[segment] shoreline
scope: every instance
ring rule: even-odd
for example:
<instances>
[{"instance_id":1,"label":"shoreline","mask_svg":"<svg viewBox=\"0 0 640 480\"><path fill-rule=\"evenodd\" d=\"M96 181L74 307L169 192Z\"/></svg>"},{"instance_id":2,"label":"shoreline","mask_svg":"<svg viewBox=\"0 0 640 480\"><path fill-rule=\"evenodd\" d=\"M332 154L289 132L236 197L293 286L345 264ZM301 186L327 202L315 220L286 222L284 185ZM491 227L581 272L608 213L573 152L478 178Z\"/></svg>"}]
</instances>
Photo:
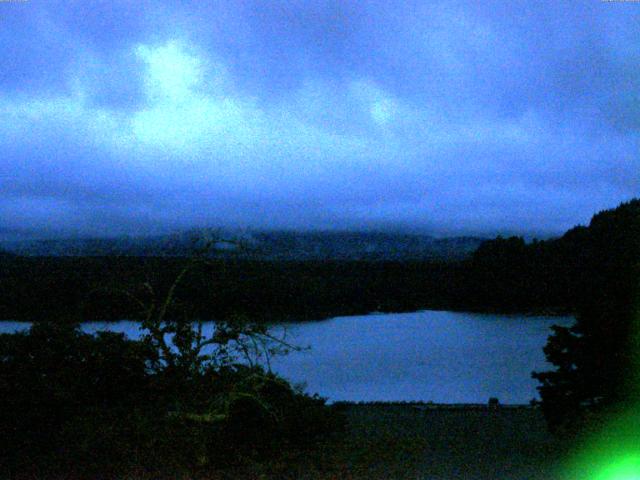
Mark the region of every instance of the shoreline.
<instances>
[{"instance_id":1,"label":"shoreline","mask_svg":"<svg viewBox=\"0 0 640 480\"><path fill-rule=\"evenodd\" d=\"M330 404L338 408L363 407L411 407L418 411L439 410L534 410L538 410L540 406L529 403L505 404L500 403L496 404L482 403L436 403L428 401L337 401Z\"/></svg>"}]
</instances>

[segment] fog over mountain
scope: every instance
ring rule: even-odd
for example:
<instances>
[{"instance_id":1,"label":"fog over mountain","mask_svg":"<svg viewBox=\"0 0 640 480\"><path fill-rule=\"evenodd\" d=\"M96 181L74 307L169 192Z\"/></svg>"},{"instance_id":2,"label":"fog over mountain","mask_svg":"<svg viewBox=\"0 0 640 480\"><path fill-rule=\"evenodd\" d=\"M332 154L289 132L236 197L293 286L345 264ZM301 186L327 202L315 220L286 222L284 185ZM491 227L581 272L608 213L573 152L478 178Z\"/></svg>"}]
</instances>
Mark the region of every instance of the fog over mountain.
<instances>
[{"instance_id":1,"label":"fog over mountain","mask_svg":"<svg viewBox=\"0 0 640 480\"><path fill-rule=\"evenodd\" d=\"M164 257L189 256L195 253L222 258L243 258L268 260L456 260L467 258L483 242L483 238L469 237L435 238L427 235L383 232L318 231L310 232L282 231L251 231L198 229L161 236L145 237L93 238L8 241L0 242L0 254L14 254L26 256L129 256L143 257L158 256Z\"/></svg>"},{"instance_id":2,"label":"fog over mountain","mask_svg":"<svg viewBox=\"0 0 640 480\"><path fill-rule=\"evenodd\" d=\"M163 234L167 232L214 225L222 228L369 230L408 229L434 235L558 234L605 208L611 207L640 193L640 149L640 9L632 2L571 1L365 1L232 0L223 2L144 0L77 1L54 0L0 3L0 239L14 239Z\"/></svg>"}]
</instances>

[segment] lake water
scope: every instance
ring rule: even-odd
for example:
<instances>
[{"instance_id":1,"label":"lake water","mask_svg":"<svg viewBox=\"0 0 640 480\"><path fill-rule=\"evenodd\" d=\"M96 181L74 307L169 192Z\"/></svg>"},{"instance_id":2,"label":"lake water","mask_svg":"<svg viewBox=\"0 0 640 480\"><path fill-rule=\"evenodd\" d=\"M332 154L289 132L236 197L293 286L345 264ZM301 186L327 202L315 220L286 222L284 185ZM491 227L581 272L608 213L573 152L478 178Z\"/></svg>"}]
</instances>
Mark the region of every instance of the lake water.
<instances>
[{"instance_id":1,"label":"lake water","mask_svg":"<svg viewBox=\"0 0 640 480\"><path fill-rule=\"evenodd\" d=\"M307 392L316 393L333 401L433 401L437 403L485 403L491 397L497 397L503 403L527 403L538 396L536 389L537 382L531 378L531 371L549 369L542 350L553 324L568 326L574 322L570 317L542 317L493 315L438 311L421 311L412 313L375 314L334 318L323 321L285 324L288 340L299 346L310 346L308 350L273 359L272 369L295 383L305 383ZM132 337L140 335L136 322L122 321L114 323L91 322L82 326L88 332L106 329L125 333ZM0 322L0 333L29 327L26 323Z\"/></svg>"}]
</instances>

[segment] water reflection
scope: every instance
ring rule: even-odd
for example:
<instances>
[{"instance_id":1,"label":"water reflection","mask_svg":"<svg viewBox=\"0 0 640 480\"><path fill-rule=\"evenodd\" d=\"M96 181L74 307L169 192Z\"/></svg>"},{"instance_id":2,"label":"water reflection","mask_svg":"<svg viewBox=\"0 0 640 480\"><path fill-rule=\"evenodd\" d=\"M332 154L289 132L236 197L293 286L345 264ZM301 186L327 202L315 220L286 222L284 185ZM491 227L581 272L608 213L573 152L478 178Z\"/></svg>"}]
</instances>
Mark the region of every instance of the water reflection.
<instances>
[{"instance_id":1,"label":"water reflection","mask_svg":"<svg viewBox=\"0 0 640 480\"><path fill-rule=\"evenodd\" d=\"M286 328L289 341L297 345L311 347L308 351L296 352L272 360L272 369L295 383L304 383L308 392L319 394L333 401L418 400L448 403L484 403L491 397L498 397L502 403L526 403L537 396L536 383L530 376L531 371L547 368L542 349L553 324L570 325L574 320L567 317L535 317L492 315L437 311L422 311L411 313L339 317L320 322L294 323L275 326L276 330ZM124 333L135 339L141 334L136 322L122 321L117 323L94 322L84 324L83 329L91 333L105 329ZM28 323L0 322L0 332L28 328ZM213 325L209 322L204 331L212 331Z\"/></svg>"}]
</instances>

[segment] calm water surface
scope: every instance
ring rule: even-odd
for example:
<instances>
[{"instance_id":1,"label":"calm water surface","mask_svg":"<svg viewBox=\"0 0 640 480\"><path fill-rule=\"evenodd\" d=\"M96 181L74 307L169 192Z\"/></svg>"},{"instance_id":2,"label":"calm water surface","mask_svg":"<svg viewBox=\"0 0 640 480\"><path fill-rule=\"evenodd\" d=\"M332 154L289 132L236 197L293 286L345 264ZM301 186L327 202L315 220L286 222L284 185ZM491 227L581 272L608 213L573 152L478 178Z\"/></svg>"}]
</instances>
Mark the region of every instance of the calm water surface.
<instances>
[{"instance_id":1,"label":"calm water surface","mask_svg":"<svg viewBox=\"0 0 640 480\"><path fill-rule=\"evenodd\" d=\"M305 383L307 392L316 393L331 400L370 401L419 400L443 403L484 403L491 397L498 397L502 403L526 403L538 396L530 371L548 369L542 350L553 324L570 326L574 319L566 317L536 317L493 315L437 311L421 311L412 313L340 317L318 322L284 324L289 340L296 345L310 347L309 351L297 352L272 360L272 369L295 383ZM89 332L107 329L135 337L140 334L136 322L122 321L115 323L95 322L84 324L83 329ZM28 327L28 323L0 322L0 331L6 332Z\"/></svg>"}]
</instances>

